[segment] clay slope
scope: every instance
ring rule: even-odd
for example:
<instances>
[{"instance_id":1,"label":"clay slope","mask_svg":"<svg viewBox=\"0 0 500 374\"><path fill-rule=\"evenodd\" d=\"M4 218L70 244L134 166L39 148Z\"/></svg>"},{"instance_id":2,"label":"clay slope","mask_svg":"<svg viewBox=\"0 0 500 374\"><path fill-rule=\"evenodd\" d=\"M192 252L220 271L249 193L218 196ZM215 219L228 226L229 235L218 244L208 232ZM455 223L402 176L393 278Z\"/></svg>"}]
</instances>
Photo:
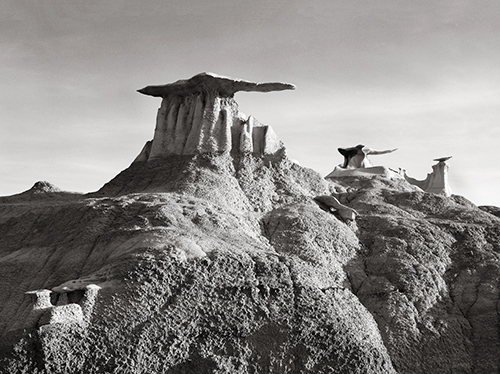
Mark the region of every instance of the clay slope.
<instances>
[{"instance_id":1,"label":"clay slope","mask_svg":"<svg viewBox=\"0 0 500 374\"><path fill-rule=\"evenodd\" d=\"M134 178L124 176L135 173L134 169L125 171L96 195L69 202L60 200L59 205L39 206L22 215L3 216L0 227L2 283L1 302L1 326L4 338L2 368L6 372L75 373L86 372L167 373L332 372L392 372L392 365L373 317L346 286L346 277L342 267L357 254L360 245L354 232L334 216L323 211L313 202L312 196L325 193L327 186L317 173L291 163L285 158L271 165L250 156L237 161L226 155L165 160ZM102 287L88 324L69 315L32 323L29 297L23 292L42 288L53 289L52 304L79 303L87 284L96 284ZM158 173L176 162L187 162L178 174L165 178ZM121 191L113 190L118 184L124 187ZM130 183L118 182L124 177Z\"/></svg>"},{"instance_id":2,"label":"clay slope","mask_svg":"<svg viewBox=\"0 0 500 374\"><path fill-rule=\"evenodd\" d=\"M447 197L421 192L402 179L392 180L382 176L340 178L327 183L318 174L288 161L285 157L271 161L249 155L235 158L228 154L174 157L133 164L96 193L71 200L46 199L26 211L26 203L11 201L0 217L0 269L4 279L0 293L0 330L3 337L0 372L58 373L105 372L129 373L481 373L498 371L498 297L500 220L458 196ZM338 215L324 211L313 201L314 196L331 194L359 213L356 223L343 222ZM29 297L24 291L53 288L51 317L34 321ZM92 283L102 287L91 313L85 308L86 286ZM59 307L81 305L85 317L80 320Z\"/></svg>"}]
</instances>

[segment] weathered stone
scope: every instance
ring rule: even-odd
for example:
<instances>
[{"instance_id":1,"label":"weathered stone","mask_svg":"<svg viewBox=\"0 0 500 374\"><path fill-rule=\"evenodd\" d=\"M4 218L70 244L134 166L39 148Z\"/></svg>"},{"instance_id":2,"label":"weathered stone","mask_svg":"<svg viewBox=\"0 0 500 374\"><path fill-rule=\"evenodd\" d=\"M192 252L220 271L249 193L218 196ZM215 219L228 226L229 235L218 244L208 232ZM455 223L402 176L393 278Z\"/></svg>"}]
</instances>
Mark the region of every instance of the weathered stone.
<instances>
[{"instance_id":1,"label":"weathered stone","mask_svg":"<svg viewBox=\"0 0 500 374\"><path fill-rule=\"evenodd\" d=\"M68 323L83 322L84 319L82 309L80 305L73 303L64 305L56 306L45 310L40 319L38 323L40 327L41 326L50 324L63 323Z\"/></svg>"},{"instance_id":2,"label":"weathered stone","mask_svg":"<svg viewBox=\"0 0 500 374\"><path fill-rule=\"evenodd\" d=\"M41 290L28 291L24 293L30 296L33 307L33 309L45 309L52 306L50 298L51 291L46 289L39 289Z\"/></svg>"},{"instance_id":3,"label":"weathered stone","mask_svg":"<svg viewBox=\"0 0 500 374\"><path fill-rule=\"evenodd\" d=\"M50 183L46 181L39 181L35 183L31 189L32 193L46 193L61 192L61 190L57 187Z\"/></svg>"},{"instance_id":4,"label":"weathered stone","mask_svg":"<svg viewBox=\"0 0 500 374\"><path fill-rule=\"evenodd\" d=\"M390 153L396 151L397 149L378 151L369 148L363 145L357 145L359 146L348 148L338 148L338 150L344 157L344 162L334 168L334 170L327 175L324 179L334 179L338 177L367 177L371 178L375 175L383 176L387 178L403 178L398 172L383 166L373 166L369 160L368 155L378 155Z\"/></svg>"},{"instance_id":5,"label":"weathered stone","mask_svg":"<svg viewBox=\"0 0 500 374\"><path fill-rule=\"evenodd\" d=\"M407 175L405 171L404 175L405 179L410 183L422 189L423 191L432 193L441 194L447 196L451 196L452 192L448 180L448 174L449 166L446 162L452 157L446 157L442 158L433 160L439 162L432 166L433 172L428 174L425 180L417 180Z\"/></svg>"},{"instance_id":6,"label":"weathered stone","mask_svg":"<svg viewBox=\"0 0 500 374\"><path fill-rule=\"evenodd\" d=\"M208 73L202 73L188 80L184 80L163 86L149 86L138 91L148 95L163 97L161 106L157 114L155 134L152 143L148 142L134 162L140 162L162 158L172 155L193 155L205 153L219 153L230 152L259 155L273 155L284 149L283 143L279 140L270 127L240 113L232 94L238 91L249 91L268 92L277 90L294 89L293 85L281 83L256 83L237 80Z\"/></svg>"},{"instance_id":7,"label":"weathered stone","mask_svg":"<svg viewBox=\"0 0 500 374\"><path fill-rule=\"evenodd\" d=\"M500 207L488 205L486 206L479 206L480 209L493 215L500 218Z\"/></svg>"},{"instance_id":8,"label":"weathered stone","mask_svg":"<svg viewBox=\"0 0 500 374\"><path fill-rule=\"evenodd\" d=\"M176 154L149 160L151 148L146 147L141 158L96 193L66 199L45 194L33 203L19 196L0 201L0 335L0 372L39 373L121 372L134 373L341 373L493 373L499 371L500 332L498 328L500 224L493 207L484 212L465 198L426 193L383 169L377 174L372 167L351 169L354 174L323 180L319 174L280 156L271 162L264 156L275 135L256 121L239 113L231 126L231 151L190 155ZM198 142L211 151L213 137L189 136L167 105L161 132ZM314 196L326 196L327 209L342 205L356 211L357 230L316 206ZM174 100L183 118L201 118L202 106L180 109L184 100ZM31 293L35 310L23 291L49 287L63 293L52 307L49 289ZM34 310L49 314L24 331L22 324ZM174 152L182 152L173 142Z\"/></svg>"},{"instance_id":9,"label":"weathered stone","mask_svg":"<svg viewBox=\"0 0 500 374\"><path fill-rule=\"evenodd\" d=\"M397 149L378 151L369 148L363 145L357 145L356 147L346 148L338 148L339 153L341 153L344 157L344 162L341 167L345 169L368 168L373 166L369 160L368 155L378 155L390 153L396 151Z\"/></svg>"},{"instance_id":10,"label":"weathered stone","mask_svg":"<svg viewBox=\"0 0 500 374\"><path fill-rule=\"evenodd\" d=\"M286 90L292 90L296 87L291 84L278 82L260 83L242 80L216 74L214 73L207 72L198 74L191 78L186 80L179 80L173 83L159 86L148 86L137 91L149 96L164 97L171 95L178 96L188 95L195 93L213 92L223 97L232 97L237 91L258 92L268 92Z\"/></svg>"},{"instance_id":11,"label":"weathered stone","mask_svg":"<svg viewBox=\"0 0 500 374\"><path fill-rule=\"evenodd\" d=\"M335 197L326 195L321 195L323 196L318 196L313 199L323 208L328 211L338 211L340 215L343 219L351 221L355 220L355 219L358 214L355 210L344 205L339 202Z\"/></svg>"},{"instance_id":12,"label":"weathered stone","mask_svg":"<svg viewBox=\"0 0 500 374\"><path fill-rule=\"evenodd\" d=\"M95 284L91 284L86 286L86 290L84 295L82 301L80 302L83 316L82 315L83 321L87 324L89 324L93 315L93 313L98 297L101 287Z\"/></svg>"},{"instance_id":13,"label":"weathered stone","mask_svg":"<svg viewBox=\"0 0 500 374\"><path fill-rule=\"evenodd\" d=\"M32 308L24 324L21 324L26 328L33 328L37 326L41 317L43 316L45 312L53 307L50 297L51 291L46 289L39 289L41 290L28 291L24 293L30 296L30 301L32 305ZM19 324L15 324L18 326Z\"/></svg>"},{"instance_id":14,"label":"weathered stone","mask_svg":"<svg viewBox=\"0 0 500 374\"><path fill-rule=\"evenodd\" d=\"M373 178L374 176L378 176L383 177L389 179L404 179L403 175L401 175L399 171L396 171L390 168L382 166L377 166L364 168L360 168L346 169L339 166L336 166L333 171L326 175L324 179L329 179L334 180L338 178L347 178L351 177L366 178Z\"/></svg>"},{"instance_id":15,"label":"weathered stone","mask_svg":"<svg viewBox=\"0 0 500 374\"><path fill-rule=\"evenodd\" d=\"M50 183L45 181L37 181L30 189L15 195L7 196L0 197L0 204L5 203L17 202L26 201L34 201L50 199L59 200L70 200L74 198L78 198L82 196L82 193L70 192L62 190Z\"/></svg>"}]
</instances>

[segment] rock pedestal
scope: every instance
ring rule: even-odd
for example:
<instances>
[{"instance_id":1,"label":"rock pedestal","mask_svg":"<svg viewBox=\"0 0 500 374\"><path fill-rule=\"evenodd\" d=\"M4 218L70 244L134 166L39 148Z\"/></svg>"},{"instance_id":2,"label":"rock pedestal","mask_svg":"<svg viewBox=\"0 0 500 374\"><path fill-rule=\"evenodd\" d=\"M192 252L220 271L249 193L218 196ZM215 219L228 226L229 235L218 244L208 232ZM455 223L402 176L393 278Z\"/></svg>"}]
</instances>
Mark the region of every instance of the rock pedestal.
<instances>
[{"instance_id":1,"label":"rock pedestal","mask_svg":"<svg viewBox=\"0 0 500 374\"><path fill-rule=\"evenodd\" d=\"M247 117L243 113L239 112L238 105L233 97L235 92L242 91L248 91L267 92L281 90L294 89L294 85L283 83L260 83L238 80L209 73L201 73L187 80L182 80L162 86L149 86L137 91L143 94L162 98L162 103L158 111L156 122L156 127L153 140L148 142L134 162L144 162L172 155L194 155L204 153L222 153L227 152L244 153L251 153L259 155L272 155L284 149L283 144L269 126L260 123L251 116Z\"/></svg>"},{"instance_id":2,"label":"rock pedestal","mask_svg":"<svg viewBox=\"0 0 500 374\"><path fill-rule=\"evenodd\" d=\"M448 174L449 166L446 162L452 157L444 157L437 159L433 160L439 162L432 166L433 172L428 174L425 180L418 180L410 177L405 173L404 178L410 183L420 188L424 191L443 195L447 196L451 196L452 192L448 180Z\"/></svg>"},{"instance_id":3,"label":"rock pedestal","mask_svg":"<svg viewBox=\"0 0 500 374\"><path fill-rule=\"evenodd\" d=\"M32 305L32 309L30 313L26 322L26 327L34 327L38 322L41 317L45 312L53 307L51 303L50 297L51 291L46 289L41 289L39 290L29 291L24 294L31 296L30 297Z\"/></svg>"}]
</instances>

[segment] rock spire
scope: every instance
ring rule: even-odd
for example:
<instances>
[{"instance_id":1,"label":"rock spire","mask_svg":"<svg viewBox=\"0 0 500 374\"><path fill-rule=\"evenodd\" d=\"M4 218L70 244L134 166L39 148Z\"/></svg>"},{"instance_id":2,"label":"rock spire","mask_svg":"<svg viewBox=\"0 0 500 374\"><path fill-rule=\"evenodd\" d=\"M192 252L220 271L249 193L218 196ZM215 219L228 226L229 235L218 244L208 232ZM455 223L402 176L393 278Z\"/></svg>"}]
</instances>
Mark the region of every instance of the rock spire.
<instances>
[{"instance_id":1,"label":"rock spire","mask_svg":"<svg viewBox=\"0 0 500 374\"><path fill-rule=\"evenodd\" d=\"M285 149L283 145L270 126L262 124L251 116L246 116L239 111L238 105L233 97L236 92L245 91L268 92L295 89L295 85L274 82L266 83L259 83L230 78L211 73L201 73L189 79L159 86L148 86L137 91L143 94L162 98L162 103L158 111L154 136L153 140L148 142L134 162L142 162L173 155L193 155L203 153L222 153L226 152L251 153L258 155L274 155Z\"/></svg>"},{"instance_id":2,"label":"rock spire","mask_svg":"<svg viewBox=\"0 0 500 374\"><path fill-rule=\"evenodd\" d=\"M443 195L447 196L451 196L452 192L448 180L448 174L449 166L446 162L452 157L450 156L445 157L434 159L434 161L438 161L438 163L432 166L433 172L428 174L425 180L418 180L409 176L405 172L404 177L409 183L414 185L420 188L424 191Z\"/></svg>"}]
</instances>

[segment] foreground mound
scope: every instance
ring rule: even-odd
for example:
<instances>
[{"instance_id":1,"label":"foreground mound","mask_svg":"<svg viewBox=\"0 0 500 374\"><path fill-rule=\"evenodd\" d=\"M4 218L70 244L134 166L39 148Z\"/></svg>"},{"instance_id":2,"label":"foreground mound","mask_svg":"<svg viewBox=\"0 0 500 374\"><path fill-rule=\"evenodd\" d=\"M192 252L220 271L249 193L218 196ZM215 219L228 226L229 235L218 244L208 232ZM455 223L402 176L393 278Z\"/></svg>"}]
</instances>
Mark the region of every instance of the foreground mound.
<instances>
[{"instance_id":1,"label":"foreground mound","mask_svg":"<svg viewBox=\"0 0 500 374\"><path fill-rule=\"evenodd\" d=\"M268 165L251 157L238 165L226 156L189 158L189 167L159 188L160 164L151 164L149 172L143 169L137 180L150 180L144 188L128 177L130 190L108 193L129 170L94 195L69 200L49 198L26 211L26 204L10 202L1 217L2 312L3 350L2 370L9 372L131 372L249 373L254 372L323 373L368 372L442 373L449 372L491 372L498 369L498 298L500 220L458 196L447 197L422 192L404 181L379 176L322 181L316 173L286 161ZM313 200L314 195L328 192L358 212L357 224L344 222L336 215L322 210ZM34 319L30 297L23 292L52 288L50 316ZM83 305L90 283L101 287L94 308L80 320L63 308L67 304Z\"/></svg>"},{"instance_id":2,"label":"foreground mound","mask_svg":"<svg viewBox=\"0 0 500 374\"><path fill-rule=\"evenodd\" d=\"M373 317L351 291L343 267L357 256L360 249L358 239L351 229L333 215L321 210L311 198L319 187L326 188L318 176L312 182L300 177L315 173L286 162L283 166L264 167L251 184L243 173L216 172L216 181L229 189L203 183L199 188L212 187L214 197L227 193L230 199L241 196L240 204L232 207L222 202L196 197L196 181L183 181L184 192L153 192L131 193L114 197L89 197L45 209L41 206L17 217L2 217L2 272L6 275L2 295L2 329L5 335L3 368L10 371L51 372L127 372L131 373L174 372L242 372L392 372L392 365ZM44 288L52 289L52 315L63 314L58 319L33 321L29 298L22 292ZM99 296L88 321L77 321L60 308L66 303L79 303L88 284L100 286ZM203 165L192 169L205 176L214 168ZM252 197L257 185L262 191L258 199Z\"/></svg>"}]
</instances>

